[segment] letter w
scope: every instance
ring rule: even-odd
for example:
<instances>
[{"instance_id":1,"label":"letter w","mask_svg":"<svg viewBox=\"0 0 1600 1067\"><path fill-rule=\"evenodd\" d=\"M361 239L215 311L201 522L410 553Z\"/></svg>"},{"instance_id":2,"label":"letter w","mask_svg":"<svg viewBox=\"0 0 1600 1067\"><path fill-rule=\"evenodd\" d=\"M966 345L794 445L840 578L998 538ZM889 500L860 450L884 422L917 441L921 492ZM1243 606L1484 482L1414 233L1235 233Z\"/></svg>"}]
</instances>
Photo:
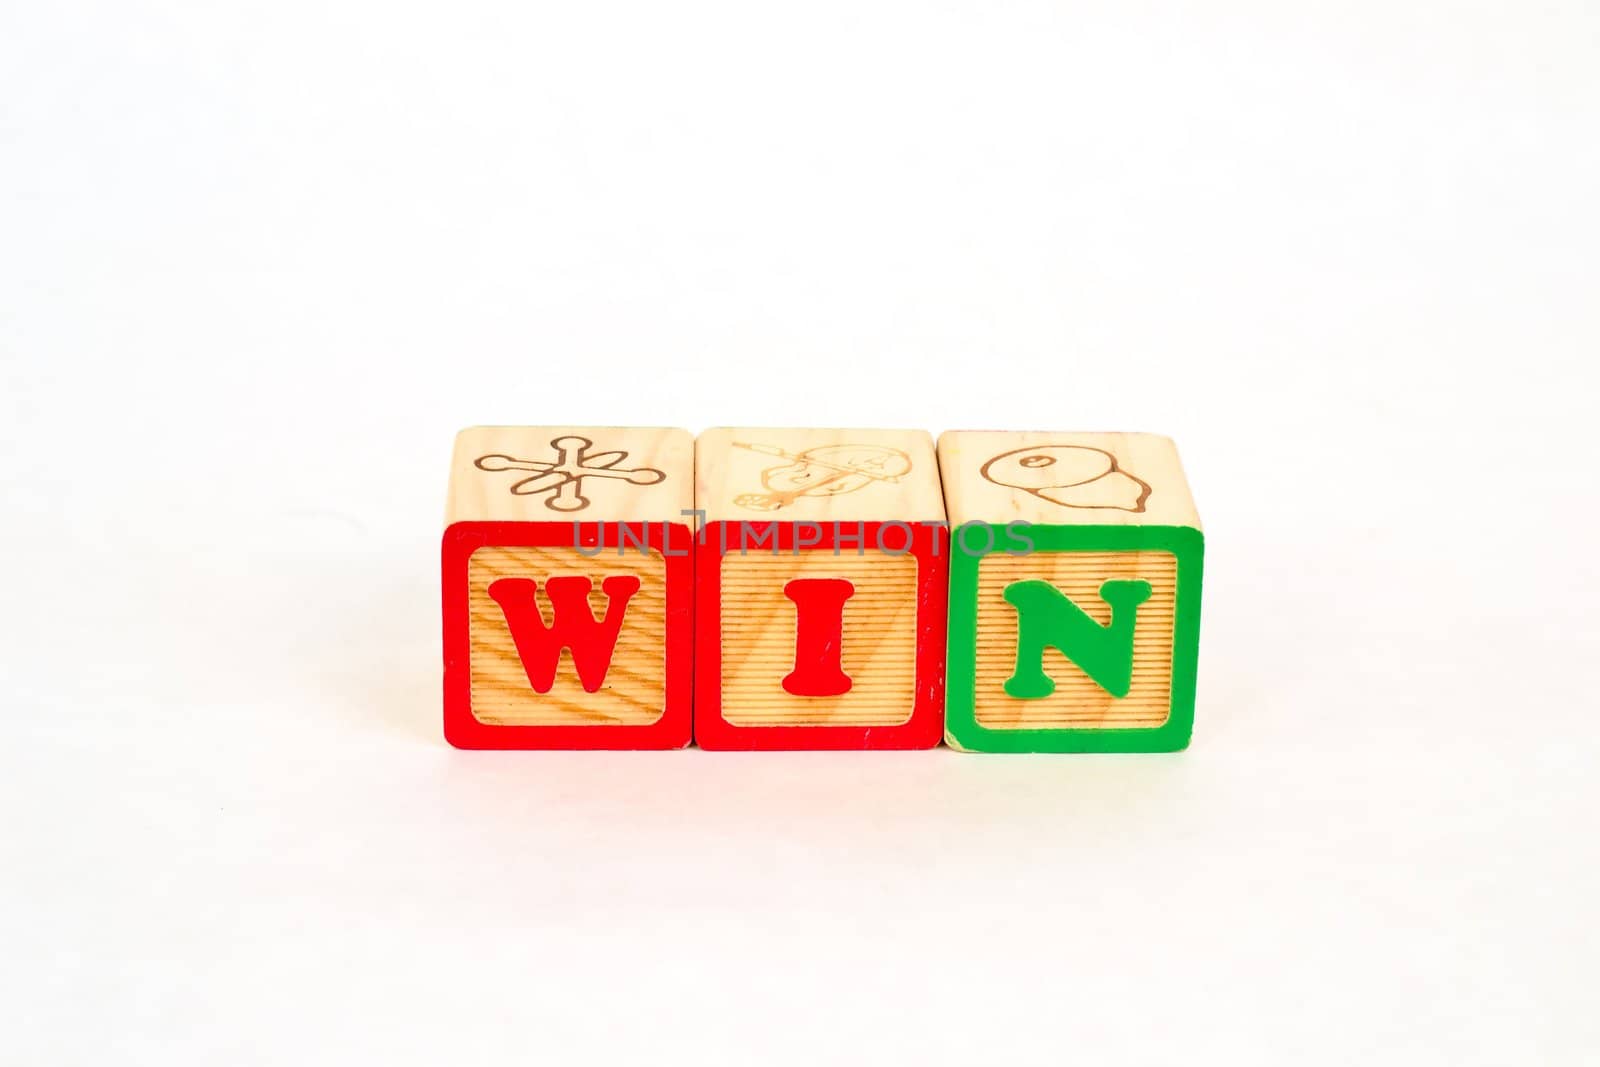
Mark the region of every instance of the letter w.
<instances>
[{"instance_id":1,"label":"letter w","mask_svg":"<svg viewBox=\"0 0 1600 1067\"><path fill-rule=\"evenodd\" d=\"M596 621L587 600L593 584L587 576L563 576L547 578L544 591L551 604L553 624L546 626L537 602L538 581L528 578L500 578L488 585L488 594L501 608L531 686L537 693L548 693L553 686L562 648L568 648L584 691L597 692L604 683L629 600L641 587L637 576L614 575L603 579L602 589L609 599L603 620Z\"/></svg>"},{"instance_id":2,"label":"letter w","mask_svg":"<svg viewBox=\"0 0 1600 1067\"><path fill-rule=\"evenodd\" d=\"M1008 695L1021 699L1039 699L1053 694L1056 683L1042 670L1045 648L1056 648L1114 697L1124 698L1131 688L1137 608L1152 596L1150 583L1140 580L1109 580L1100 585L1099 596L1113 609L1109 626L1102 626L1052 585L1044 580L1027 580L1006 585L1003 596L1018 611L1018 641L1014 674L1003 686Z\"/></svg>"}]
</instances>

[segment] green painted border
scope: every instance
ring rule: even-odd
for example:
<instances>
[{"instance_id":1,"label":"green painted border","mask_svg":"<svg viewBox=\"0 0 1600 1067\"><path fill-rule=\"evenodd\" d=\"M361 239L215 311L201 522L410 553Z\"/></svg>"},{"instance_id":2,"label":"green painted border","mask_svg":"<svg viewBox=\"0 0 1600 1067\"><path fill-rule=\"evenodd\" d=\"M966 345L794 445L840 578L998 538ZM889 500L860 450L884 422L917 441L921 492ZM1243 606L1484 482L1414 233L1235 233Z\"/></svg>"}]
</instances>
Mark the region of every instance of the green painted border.
<instances>
[{"instance_id":1,"label":"green painted border","mask_svg":"<svg viewBox=\"0 0 1600 1067\"><path fill-rule=\"evenodd\" d=\"M1203 532L1193 527L1109 525L1019 527L1016 533L1002 525L988 524L995 545L991 552L975 555L965 552L959 542L980 540L975 534L957 538L957 533L980 529L986 524L972 523L952 531L948 637L946 741L953 747L975 752L1169 752L1187 748L1192 733L1204 549ZM975 720L978 566L986 554L1026 551L1029 539L1042 552L1166 550L1177 557L1172 698L1169 721L1159 727L1144 729L1065 729L997 730L981 727Z\"/></svg>"}]
</instances>

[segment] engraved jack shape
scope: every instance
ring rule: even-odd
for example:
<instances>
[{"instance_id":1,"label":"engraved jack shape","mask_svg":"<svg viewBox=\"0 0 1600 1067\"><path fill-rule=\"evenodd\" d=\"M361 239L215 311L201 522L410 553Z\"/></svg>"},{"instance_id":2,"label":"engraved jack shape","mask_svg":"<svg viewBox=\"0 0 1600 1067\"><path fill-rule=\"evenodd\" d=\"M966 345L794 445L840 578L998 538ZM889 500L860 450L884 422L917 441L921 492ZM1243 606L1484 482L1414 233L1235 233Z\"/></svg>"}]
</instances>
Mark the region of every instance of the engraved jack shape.
<instances>
[{"instance_id":1,"label":"engraved jack shape","mask_svg":"<svg viewBox=\"0 0 1600 1067\"><path fill-rule=\"evenodd\" d=\"M588 477L620 479L630 484L643 486L661 483L667 477L662 470L646 467L628 469L615 466L627 458L628 452L620 450L589 454L594 442L581 436L569 435L555 438L549 443L558 455L554 461L526 460L499 454L482 455L474 463L478 469L491 472L514 470L536 472L533 476L514 483L509 491L516 495L552 494L545 501L545 506L555 511L574 512L586 509L591 501L581 493L583 480Z\"/></svg>"}]
</instances>

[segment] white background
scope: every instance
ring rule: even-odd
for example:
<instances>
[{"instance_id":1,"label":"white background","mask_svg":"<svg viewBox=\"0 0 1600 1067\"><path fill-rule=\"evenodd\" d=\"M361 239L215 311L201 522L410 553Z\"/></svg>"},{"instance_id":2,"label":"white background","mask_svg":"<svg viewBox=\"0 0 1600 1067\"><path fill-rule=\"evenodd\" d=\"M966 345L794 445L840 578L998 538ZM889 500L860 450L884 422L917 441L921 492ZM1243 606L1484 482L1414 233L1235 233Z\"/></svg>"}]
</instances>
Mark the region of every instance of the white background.
<instances>
[{"instance_id":1,"label":"white background","mask_svg":"<svg viewBox=\"0 0 1600 1067\"><path fill-rule=\"evenodd\" d=\"M0 777L0 1060L10 1063L875 1063L1590 1064L1600 1059L1597 812L1595 357L1600 338L1600 10L1591 3L1121 3L392 5L9 2L0 16L0 471L4 487ZM1208 528L1207 585L1195 746L1173 756L983 757L955 754L459 753L441 741L437 550L451 434L480 422L1152 429L1177 436Z\"/></svg>"}]
</instances>

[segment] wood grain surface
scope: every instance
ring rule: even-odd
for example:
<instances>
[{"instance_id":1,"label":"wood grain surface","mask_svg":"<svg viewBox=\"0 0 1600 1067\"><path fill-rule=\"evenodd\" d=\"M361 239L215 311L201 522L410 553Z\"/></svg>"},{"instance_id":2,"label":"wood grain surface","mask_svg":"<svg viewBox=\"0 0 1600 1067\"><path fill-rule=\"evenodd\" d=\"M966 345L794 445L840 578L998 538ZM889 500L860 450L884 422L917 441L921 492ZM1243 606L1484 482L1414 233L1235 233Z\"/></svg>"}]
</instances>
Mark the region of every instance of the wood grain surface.
<instances>
[{"instance_id":1,"label":"wood grain surface","mask_svg":"<svg viewBox=\"0 0 1600 1067\"><path fill-rule=\"evenodd\" d=\"M895 725L906 722L912 715L916 662L916 560L908 555L813 550L800 553L729 555L722 559L722 717L736 725ZM782 679L796 666L796 604L783 592L787 581L802 578L842 578L851 582L855 591L844 606L841 663L852 684L848 693L827 697L794 696L783 689Z\"/></svg>"},{"instance_id":2,"label":"wood grain surface","mask_svg":"<svg viewBox=\"0 0 1600 1067\"><path fill-rule=\"evenodd\" d=\"M938 453L946 505L953 527L973 520L1002 524L1018 521L1042 525L1173 525L1200 528L1199 517L1173 440L1161 435L1133 433L1090 433L947 431L939 437Z\"/></svg>"},{"instance_id":3,"label":"wood grain surface","mask_svg":"<svg viewBox=\"0 0 1600 1067\"><path fill-rule=\"evenodd\" d=\"M978 562L978 591L975 717L980 726L995 729L1136 728L1161 726L1170 715L1177 560L1171 553L1155 551L1122 552L1038 552L1025 556L989 555ZM1015 669L1018 639L1018 613L1002 594L1010 583L1033 579L1047 580L1101 625L1109 624L1112 612L1099 595L1100 586L1109 579L1141 579L1151 583L1152 597L1138 608L1132 684L1125 698L1115 698L1057 650L1046 649L1043 668L1057 686L1051 696L1027 700L1012 698L1002 688Z\"/></svg>"},{"instance_id":4,"label":"wood grain surface","mask_svg":"<svg viewBox=\"0 0 1600 1067\"><path fill-rule=\"evenodd\" d=\"M939 521L945 514L932 437L922 430L719 428L706 431L695 442L696 506L706 511L706 521Z\"/></svg>"},{"instance_id":5,"label":"wood grain surface","mask_svg":"<svg viewBox=\"0 0 1600 1067\"><path fill-rule=\"evenodd\" d=\"M481 427L465 428L455 439L445 521L512 521L557 522L587 521L692 523L685 513L693 508L693 438L686 430L667 428L575 427ZM543 489L529 481L542 475L537 465L554 463L562 453L552 442L575 438L590 442L589 448L571 454L598 464L578 482L558 489ZM549 506L558 493L570 504L580 495L587 503L570 511ZM640 472L629 477L617 475L626 471ZM617 451L627 455L611 461Z\"/></svg>"},{"instance_id":6,"label":"wood grain surface","mask_svg":"<svg viewBox=\"0 0 1600 1067\"><path fill-rule=\"evenodd\" d=\"M664 711L665 673L665 562L658 553L630 550L619 557L614 551L587 558L571 547L485 547L473 552L468 567L471 648L470 667L472 714L482 723L497 725L568 725L601 724L646 725L657 721ZM532 688L501 609L487 592L489 584L502 577L534 578L541 584L537 596L542 617L551 622L551 607L543 586L550 576L579 575L591 578L590 609L595 619L604 618L608 599L600 587L605 577L617 574L635 575L641 585L629 601L603 687L595 693L584 692L568 651L564 648L551 692L540 694Z\"/></svg>"}]
</instances>

